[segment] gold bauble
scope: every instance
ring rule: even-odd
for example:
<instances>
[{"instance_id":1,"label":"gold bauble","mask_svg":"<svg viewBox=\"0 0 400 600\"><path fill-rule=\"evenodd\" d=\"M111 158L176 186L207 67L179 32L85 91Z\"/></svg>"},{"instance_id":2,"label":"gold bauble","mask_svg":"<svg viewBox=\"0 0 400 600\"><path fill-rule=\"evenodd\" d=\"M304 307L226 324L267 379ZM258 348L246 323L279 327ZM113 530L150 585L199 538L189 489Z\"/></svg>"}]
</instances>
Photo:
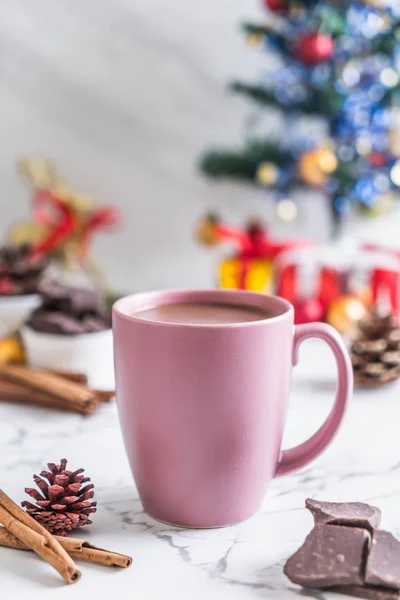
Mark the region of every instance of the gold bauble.
<instances>
[{"instance_id":1,"label":"gold bauble","mask_svg":"<svg viewBox=\"0 0 400 600\"><path fill-rule=\"evenodd\" d=\"M253 46L257 46L261 45L264 41L265 37L264 34L255 32L250 34L247 37L247 42L248 44Z\"/></svg>"},{"instance_id":2,"label":"gold bauble","mask_svg":"<svg viewBox=\"0 0 400 600\"><path fill-rule=\"evenodd\" d=\"M329 174L333 173L336 169L338 165L337 157L330 147L322 147L320 148L305 152L301 155L297 165L299 175L302 181L308 185L319 187L323 186L326 182Z\"/></svg>"},{"instance_id":3,"label":"gold bauble","mask_svg":"<svg viewBox=\"0 0 400 600\"><path fill-rule=\"evenodd\" d=\"M274 163L270 162L263 162L258 166L256 174L256 178L258 183L265 186L269 186L273 185L277 182L279 175L279 169Z\"/></svg>"},{"instance_id":4,"label":"gold bauble","mask_svg":"<svg viewBox=\"0 0 400 600\"><path fill-rule=\"evenodd\" d=\"M215 246L218 242L218 237L216 229L216 219L208 217L205 217L197 226L195 234L198 241L203 244L209 246Z\"/></svg>"},{"instance_id":5,"label":"gold bauble","mask_svg":"<svg viewBox=\"0 0 400 600\"><path fill-rule=\"evenodd\" d=\"M326 321L335 328L342 334L350 333L357 323L359 321L366 316L368 311L365 303L361 298L355 295L343 295L333 300L329 305L326 316Z\"/></svg>"},{"instance_id":6,"label":"gold bauble","mask_svg":"<svg viewBox=\"0 0 400 600\"><path fill-rule=\"evenodd\" d=\"M400 157L400 126L398 126L391 129L388 133L388 143L390 151L394 156L399 157Z\"/></svg>"}]
</instances>

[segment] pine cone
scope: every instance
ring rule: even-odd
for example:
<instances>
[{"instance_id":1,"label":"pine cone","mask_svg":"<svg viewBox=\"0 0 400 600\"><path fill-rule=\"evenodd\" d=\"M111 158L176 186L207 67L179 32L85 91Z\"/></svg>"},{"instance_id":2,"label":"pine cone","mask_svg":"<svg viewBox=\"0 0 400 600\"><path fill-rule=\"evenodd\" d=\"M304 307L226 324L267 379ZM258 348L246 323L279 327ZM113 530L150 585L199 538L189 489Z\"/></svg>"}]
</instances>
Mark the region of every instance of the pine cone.
<instances>
[{"instance_id":1,"label":"pine cone","mask_svg":"<svg viewBox=\"0 0 400 600\"><path fill-rule=\"evenodd\" d=\"M374 313L367 318L359 322L356 336L352 344L350 351L354 373L355 383L361 387L378 387L392 382L400 376L400 330L392 316L382 317Z\"/></svg>"},{"instance_id":2,"label":"pine cone","mask_svg":"<svg viewBox=\"0 0 400 600\"><path fill-rule=\"evenodd\" d=\"M49 471L40 472L41 477L34 474L33 478L40 491L32 488L26 488L25 492L36 501L36 505L28 501L23 501L22 505L30 515L34 518L51 533L61 536L66 536L71 530L93 523L89 518L90 514L96 512L96 502L92 502L94 484L89 484L82 487L83 484L89 482L90 478L82 476L84 469L79 469L74 472L66 470L67 460L62 458L59 466L52 463L48 464Z\"/></svg>"}]
</instances>

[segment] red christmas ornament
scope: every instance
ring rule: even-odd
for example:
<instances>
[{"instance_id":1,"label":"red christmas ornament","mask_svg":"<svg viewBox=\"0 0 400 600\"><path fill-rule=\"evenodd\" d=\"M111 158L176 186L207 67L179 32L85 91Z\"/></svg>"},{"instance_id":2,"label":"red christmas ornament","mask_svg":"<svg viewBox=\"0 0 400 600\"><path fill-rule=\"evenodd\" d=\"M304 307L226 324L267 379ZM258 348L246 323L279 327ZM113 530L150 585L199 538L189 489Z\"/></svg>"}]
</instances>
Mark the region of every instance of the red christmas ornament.
<instances>
[{"instance_id":1,"label":"red christmas ornament","mask_svg":"<svg viewBox=\"0 0 400 600\"><path fill-rule=\"evenodd\" d=\"M287 8L287 0L264 0L264 3L266 7L270 10L274 12L281 12L286 10Z\"/></svg>"},{"instance_id":2,"label":"red christmas ornament","mask_svg":"<svg viewBox=\"0 0 400 600\"><path fill-rule=\"evenodd\" d=\"M299 59L308 64L316 64L328 60L332 55L334 51L334 41L328 34L320 33L307 33L297 42L296 49L297 55Z\"/></svg>"},{"instance_id":3,"label":"red christmas ornament","mask_svg":"<svg viewBox=\"0 0 400 600\"><path fill-rule=\"evenodd\" d=\"M388 158L384 153L380 152L371 152L368 157L368 160L371 166L380 167L387 165L388 163Z\"/></svg>"},{"instance_id":4,"label":"red christmas ornament","mask_svg":"<svg viewBox=\"0 0 400 600\"><path fill-rule=\"evenodd\" d=\"M318 298L310 298L299 302L295 304L295 324L300 324L323 320L324 310L322 304Z\"/></svg>"}]
</instances>

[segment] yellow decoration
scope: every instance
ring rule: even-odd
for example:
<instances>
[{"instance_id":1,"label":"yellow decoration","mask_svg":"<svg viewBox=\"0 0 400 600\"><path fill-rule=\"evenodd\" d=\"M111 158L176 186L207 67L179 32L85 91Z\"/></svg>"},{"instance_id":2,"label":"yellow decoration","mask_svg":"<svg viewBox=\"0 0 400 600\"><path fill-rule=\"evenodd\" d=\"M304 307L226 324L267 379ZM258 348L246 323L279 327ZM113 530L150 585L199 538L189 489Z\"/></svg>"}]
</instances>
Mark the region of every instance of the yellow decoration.
<instances>
[{"instance_id":1,"label":"yellow decoration","mask_svg":"<svg viewBox=\"0 0 400 600\"><path fill-rule=\"evenodd\" d=\"M258 183L265 186L269 186L273 185L277 182L279 175L279 169L274 163L270 162L264 162L259 165L257 170L256 177Z\"/></svg>"},{"instance_id":2,"label":"yellow decoration","mask_svg":"<svg viewBox=\"0 0 400 600\"><path fill-rule=\"evenodd\" d=\"M273 289L273 274L271 261L263 259L253 259L248 262L244 284L245 289L251 291L268 293L272 293ZM238 289L240 285L240 281L243 270L243 264L241 260L237 258L232 258L221 262L219 268L219 283L220 287L228 289Z\"/></svg>"},{"instance_id":3,"label":"yellow decoration","mask_svg":"<svg viewBox=\"0 0 400 600\"><path fill-rule=\"evenodd\" d=\"M25 360L24 350L21 341L16 337L8 337L0 339L0 365L5 365L10 363L23 364Z\"/></svg>"},{"instance_id":4,"label":"yellow decoration","mask_svg":"<svg viewBox=\"0 0 400 600\"><path fill-rule=\"evenodd\" d=\"M261 33L252 33L247 36L247 42L248 44L253 46L257 46L261 45L264 41L265 36Z\"/></svg>"},{"instance_id":5,"label":"yellow decoration","mask_svg":"<svg viewBox=\"0 0 400 600\"><path fill-rule=\"evenodd\" d=\"M39 243L42 239L47 230L44 226L33 221L21 221L14 224L9 230L6 235L8 241L14 245L35 244Z\"/></svg>"},{"instance_id":6,"label":"yellow decoration","mask_svg":"<svg viewBox=\"0 0 400 600\"><path fill-rule=\"evenodd\" d=\"M205 245L210 246L215 246L218 242L218 238L216 230L216 221L207 217L201 221L197 227L196 232L196 236L199 242Z\"/></svg>"},{"instance_id":7,"label":"yellow decoration","mask_svg":"<svg viewBox=\"0 0 400 600\"><path fill-rule=\"evenodd\" d=\"M18 164L18 169L22 177L35 187L41 189L48 188L55 184L59 179L55 169L51 163L45 159L40 157L29 157L20 160Z\"/></svg>"},{"instance_id":8,"label":"yellow decoration","mask_svg":"<svg viewBox=\"0 0 400 600\"><path fill-rule=\"evenodd\" d=\"M342 334L350 333L358 321L365 317L367 313L367 307L365 303L362 299L355 295L344 295L333 300L327 310L326 321L335 328Z\"/></svg>"},{"instance_id":9,"label":"yellow decoration","mask_svg":"<svg viewBox=\"0 0 400 600\"><path fill-rule=\"evenodd\" d=\"M330 147L323 147L321 148L305 152L302 154L298 162L298 173L302 181L308 185L319 187L323 186L326 182L329 174L333 173L336 169L338 165L337 157Z\"/></svg>"}]
</instances>

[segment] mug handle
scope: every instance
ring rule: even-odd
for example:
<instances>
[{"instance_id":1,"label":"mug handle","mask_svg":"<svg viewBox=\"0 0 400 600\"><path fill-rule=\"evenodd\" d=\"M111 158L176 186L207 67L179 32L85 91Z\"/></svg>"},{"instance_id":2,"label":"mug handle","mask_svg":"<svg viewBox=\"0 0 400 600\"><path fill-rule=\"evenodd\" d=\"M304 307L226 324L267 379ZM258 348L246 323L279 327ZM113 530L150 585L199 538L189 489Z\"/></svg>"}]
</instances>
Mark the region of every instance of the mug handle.
<instances>
[{"instance_id":1,"label":"mug handle","mask_svg":"<svg viewBox=\"0 0 400 600\"><path fill-rule=\"evenodd\" d=\"M291 449L282 451L275 475L275 477L287 474L300 468L311 461L325 449L336 433L342 421L347 404L351 396L353 388L353 373L350 358L340 334L331 326L321 323L309 323L295 326L293 353L293 365L297 365L299 348L303 340L314 337L324 340L330 347L335 355L338 371L338 380L335 403L328 417L321 427L307 440L301 444Z\"/></svg>"}]
</instances>

